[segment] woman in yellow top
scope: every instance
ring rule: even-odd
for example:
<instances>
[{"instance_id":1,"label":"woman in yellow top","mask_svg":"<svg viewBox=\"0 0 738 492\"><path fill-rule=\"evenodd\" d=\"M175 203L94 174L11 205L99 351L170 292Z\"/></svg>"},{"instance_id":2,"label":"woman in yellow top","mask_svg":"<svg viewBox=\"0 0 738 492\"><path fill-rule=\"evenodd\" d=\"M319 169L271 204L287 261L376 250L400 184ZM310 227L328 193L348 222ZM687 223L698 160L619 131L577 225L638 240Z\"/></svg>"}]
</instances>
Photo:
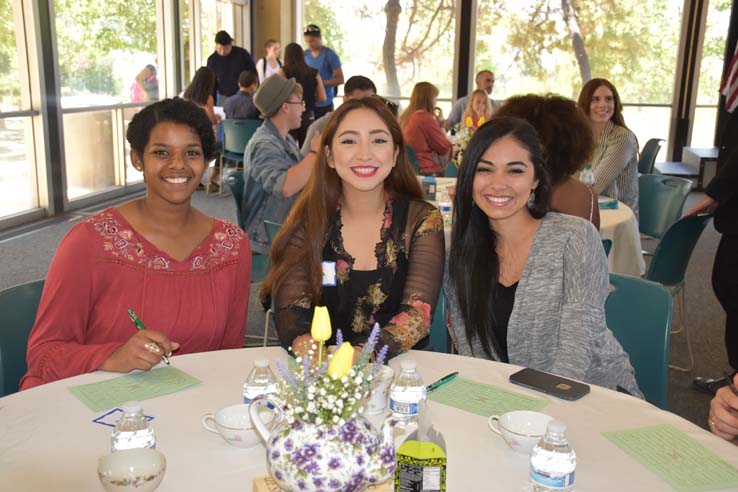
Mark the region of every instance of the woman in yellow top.
<instances>
[{"instance_id":1,"label":"woman in yellow top","mask_svg":"<svg viewBox=\"0 0 738 492\"><path fill-rule=\"evenodd\" d=\"M466 109L461 118L462 128L470 128L475 130L491 118L493 110L492 105L488 96L483 89L476 89L471 95Z\"/></svg>"}]
</instances>

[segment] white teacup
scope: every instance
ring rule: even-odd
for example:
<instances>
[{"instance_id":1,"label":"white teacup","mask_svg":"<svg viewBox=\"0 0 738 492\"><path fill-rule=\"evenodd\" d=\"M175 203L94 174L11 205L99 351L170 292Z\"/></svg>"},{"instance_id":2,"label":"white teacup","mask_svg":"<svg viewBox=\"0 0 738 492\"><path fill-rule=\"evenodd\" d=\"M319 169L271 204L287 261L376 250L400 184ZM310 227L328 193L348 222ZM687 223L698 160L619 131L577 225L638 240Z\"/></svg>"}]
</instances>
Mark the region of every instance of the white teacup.
<instances>
[{"instance_id":1,"label":"white teacup","mask_svg":"<svg viewBox=\"0 0 738 492\"><path fill-rule=\"evenodd\" d=\"M539 412L521 410L508 412L500 416L496 415L489 417L488 424L491 430L501 435L507 444L515 451L524 454L530 455L533 448L541 439L545 434L548 422L554 418L550 416Z\"/></svg>"},{"instance_id":2,"label":"white teacup","mask_svg":"<svg viewBox=\"0 0 738 492\"><path fill-rule=\"evenodd\" d=\"M98 462L98 475L104 489L108 492L152 492L156 490L163 478L166 470L166 460L163 454L155 449L145 448L132 449L117 451L100 458Z\"/></svg>"},{"instance_id":3,"label":"white teacup","mask_svg":"<svg viewBox=\"0 0 738 492\"><path fill-rule=\"evenodd\" d=\"M202 419L202 424L205 429L214 433L220 434L223 439L231 445L242 448L248 448L259 444L261 440L252 422L249 412L250 404L237 404L222 408L215 414L210 413L205 415ZM264 409L262 419L269 427L273 418L273 413L268 409ZM215 428L211 426L211 420L215 424Z\"/></svg>"},{"instance_id":4,"label":"white teacup","mask_svg":"<svg viewBox=\"0 0 738 492\"><path fill-rule=\"evenodd\" d=\"M386 409L388 398L388 389L394 377L394 370L387 365L383 365L372 381L370 386L370 390L368 394L364 414L367 415L378 415L384 413Z\"/></svg>"}]
</instances>

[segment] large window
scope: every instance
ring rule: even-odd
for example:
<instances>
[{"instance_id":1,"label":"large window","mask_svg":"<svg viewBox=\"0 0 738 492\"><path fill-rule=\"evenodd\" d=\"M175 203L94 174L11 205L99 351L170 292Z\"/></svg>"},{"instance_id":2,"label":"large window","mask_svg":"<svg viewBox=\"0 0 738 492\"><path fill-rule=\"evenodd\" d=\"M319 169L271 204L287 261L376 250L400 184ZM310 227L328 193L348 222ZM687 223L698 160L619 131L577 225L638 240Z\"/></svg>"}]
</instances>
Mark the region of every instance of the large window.
<instances>
[{"instance_id":1,"label":"large window","mask_svg":"<svg viewBox=\"0 0 738 492\"><path fill-rule=\"evenodd\" d=\"M127 165L124 154L125 130L122 104L135 103L142 105L159 98L159 80L156 61L157 57L156 12L154 0L55 0L56 27L63 115L63 126L66 172L67 198L73 200L140 181L140 174Z\"/></svg>"},{"instance_id":2,"label":"large window","mask_svg":"<svg viewBox=\"0 0 738 492\"><path fill-rule=\"evenodd\" d=\"M440 89L439 104L447 113L453 93L453 88L456 0L414 0L337 2L329 0L304 0L305 23L319 24L322 32L324 44L337 52L341 59L345 78L355 75L367 76L373 80L381 94L397 98L409 98L416 81L430 81Z\"/></svg>"},{"instance_id":3,"label":"large window","mask_svg":"<svg viewBox=\"0 0 738 492\"><path fill-rule=\"evenodd\" d=\"M0 218L5 217L39 207L32 118L35 112L31 111L28 87L28 77L25 50L25 36L19 2L0 0Z\"/></svg>"},{"instance_id":4,"label":"large window","mask_svg":"<svg viewBox=\"0 0 738 492\"><path fill-rule=\"evenodd\" d=\"M626 105L624 112L626 123L636 134L641 145L650 137L667 139L669 127L683 0L659 0L655 1L623 0L608 2L597 0L478 0L475 69L489 68L495 72L496 80L493 96L502 99L516 94L553 92L576 100L584 81L594 78L607 78L617 87L622 100Z\"/></svg>"}]
</instances>

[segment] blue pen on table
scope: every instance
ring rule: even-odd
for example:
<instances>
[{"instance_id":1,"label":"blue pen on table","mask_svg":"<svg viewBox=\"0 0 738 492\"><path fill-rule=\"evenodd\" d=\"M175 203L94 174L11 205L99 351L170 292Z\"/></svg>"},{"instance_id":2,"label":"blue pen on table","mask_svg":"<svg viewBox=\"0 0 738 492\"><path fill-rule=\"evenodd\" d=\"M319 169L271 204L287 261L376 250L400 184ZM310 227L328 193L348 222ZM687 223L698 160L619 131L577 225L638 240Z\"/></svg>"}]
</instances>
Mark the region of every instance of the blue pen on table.
<instances>
[{"instance_id":1,"label":"blue pen on table","mask_svg":"<svg viewBox=\"0 0 738 492\"><path fill-rule=\"evenodd\" d=\"M428 393L431 392L456 378L459 373L457 371L447 375L435 382L427 386L426 390Z\"/></svg>"},{"instance_id":2,"label":"blue pen on table","mask_svg":"<svg viewBox=\"0 0 738 492\"><path fill-rule=\"evenodd\" d=\"M133 310L129 309L128 311L129 317L132 322L138 330L146 330L146 328L142 321L138 318ZM162 360L165 364L170 365L170 361L166 354L162 354Z\"/></svg>"}]
</instances>

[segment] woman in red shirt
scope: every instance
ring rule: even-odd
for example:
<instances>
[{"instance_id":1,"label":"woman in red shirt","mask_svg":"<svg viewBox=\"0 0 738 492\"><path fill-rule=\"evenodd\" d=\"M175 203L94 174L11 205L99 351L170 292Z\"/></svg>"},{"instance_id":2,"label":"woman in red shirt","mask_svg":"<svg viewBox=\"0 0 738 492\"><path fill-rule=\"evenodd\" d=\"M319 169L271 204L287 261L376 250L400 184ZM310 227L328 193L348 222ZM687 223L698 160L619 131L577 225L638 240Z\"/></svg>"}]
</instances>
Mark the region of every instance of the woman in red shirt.
<instances>
[{"instance_id":1,"label":"woman in red shirt","mask_svg":"<svg viewBox=\"0 0 738 492\"><path fill-rule=\"evenodd\" d=\"M149 105L134 116L127 131L133 165L144 173L146 196L103 211L76 225L62 241L50 266L35 324L29 339L27 358L29 370L20 383L22 389L96 370L128 372L134 369L149 370L162 360L162 354L196 352L241 347L246 322L250 277L251 256L248 237L233 224L209 217L191 206L190 199L215 151L215 137L208 116L194 103L175 98ZM128 309L133 310L149 328L139 332L129 319Z\"/></svg>"},{"instance_id":2,"label":"woman in red shirt","mask_svg":"<svg viewBox=\"0 0 738 492\"><path fill-rule=\"evenodd\" d=\"M424 175L443 175L446 163L450 161L452 148L441 125L434 115L434 110L439 92L437 87L428 82L420 82L414 87L408 107L400 116L400 123L406 144L412 148L417 157L420 173Z\"/></svg>"}]
</instances>

